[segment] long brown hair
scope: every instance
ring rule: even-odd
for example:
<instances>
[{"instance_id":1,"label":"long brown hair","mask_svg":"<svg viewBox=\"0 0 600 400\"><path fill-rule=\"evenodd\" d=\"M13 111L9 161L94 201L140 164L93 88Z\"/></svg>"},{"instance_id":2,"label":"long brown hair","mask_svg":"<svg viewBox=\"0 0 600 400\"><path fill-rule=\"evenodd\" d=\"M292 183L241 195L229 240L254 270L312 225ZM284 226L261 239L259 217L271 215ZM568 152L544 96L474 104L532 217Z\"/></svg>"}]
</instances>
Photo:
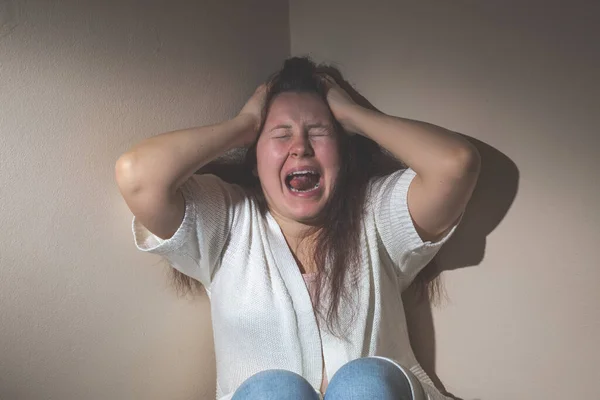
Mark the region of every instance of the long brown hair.
<instances>
[{"instance_id":1,"label":"long brown hair","mask_svg":"<svg viewBox=\"0 0 600 400\"><path fill-rule=\"evenodd\" d=\"M384 150L375 142L362 136L345 134L340 124L333 118L336 130L340 133L339 147L341 164L340 171L331 196L323 211L320 225L312 232L316 235L313 259L317 272L313 305L318 318L323 321L330 332L337 336L343 336L349 324L340 325L340 303L352 301L353 282L357 279L361 262L361 248L360 244L363 215L369 181L376 177L386 175L403 167L401 163ZM286 60L281 70L271 76L267 83L267 94L263 115L263 123L270 106L277 95L287 92L315 93L326 103L326 88L319 74L325 71L339 80L342 75L335 68L325 65L318 66L307 57L295 57ZM207 165L198 172L215 174L225 181L244 187L260 206L263 213L267 213L267 204L258 179L252 172L256 165L256 142L245 151L240 150ZM198 289L200 283L171 268L174 285L182 292Z\"/></svg>"}]
</instances>

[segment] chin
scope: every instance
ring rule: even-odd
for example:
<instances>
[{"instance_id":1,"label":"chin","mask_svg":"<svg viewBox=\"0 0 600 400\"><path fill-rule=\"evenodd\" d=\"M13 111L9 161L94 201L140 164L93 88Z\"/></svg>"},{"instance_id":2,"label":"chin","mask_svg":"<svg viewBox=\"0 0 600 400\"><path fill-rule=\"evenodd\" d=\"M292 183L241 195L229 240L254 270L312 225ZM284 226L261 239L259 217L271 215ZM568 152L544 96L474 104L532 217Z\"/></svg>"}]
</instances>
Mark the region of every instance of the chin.
<instances>
[{"instance_id":1,"label":"chin","mask_svg":"<svg viewBox=\"0 0 600 400\"><path fill-rule=\"evenodd\" d=\"M310 225L317 225L322 218L326 205L326 199L322 192L320 198L305 198L287 195L270 197L273 201L269 202L269 208L281 217L303 224Z\"/></svg>"},{"instance_id":2,"label":"chin","mask_svg":"<svg viewBox=\"0 0 600 400\"><path fill-rule=\"evenodd\" d=\"M301 223L307 225L315 225L318 221L319 220L318 215L301 215L297 216L293 216L293 218L296 222Z\"/></svg>"},{"instance_id":3,"label":"chin","mask_svg":"<svg viewBox=\"0 0 600 400\"><path fill-rule=\"evenodd\" d=\"M315 208L308 210L307 209L303 210L295 210L290 212L289 214L292 219L298 222L306 224L312 224L317 223L322 215L323 207L318 207L320 208Z\"/></svg>"}]
</instances>

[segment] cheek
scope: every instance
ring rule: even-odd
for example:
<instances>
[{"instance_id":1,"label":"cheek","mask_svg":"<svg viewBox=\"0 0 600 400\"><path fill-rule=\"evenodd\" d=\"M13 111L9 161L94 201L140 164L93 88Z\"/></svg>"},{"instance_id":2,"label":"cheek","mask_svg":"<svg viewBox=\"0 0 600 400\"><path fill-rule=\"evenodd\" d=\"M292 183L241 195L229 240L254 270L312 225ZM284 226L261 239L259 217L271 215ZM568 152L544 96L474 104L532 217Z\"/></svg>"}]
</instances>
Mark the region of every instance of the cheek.
<instances>
[{"instance_id":1,"label":"cheek","mask_svg":"<svg viewBox=\"0 0 600 400\"><path fill-rule=\"evenodd\" d=\"M260 143L257 147L257 168L259 177L265 184L275 176L278 179L282 163L285 158L284 153L274 143L266 141L268 142Z\"/></svg>"},{"instance_id":2,"label":"cheek","mask_svg":"<svg viewBox=\"0 0 600 400\"><path fill-rule=\"evenodd\" d=\"M323 143L319 150L319 158L322 166L331 169L338 170L340 165L340 157L337 142L331 142Z\"/></svg>"}]
</instances>

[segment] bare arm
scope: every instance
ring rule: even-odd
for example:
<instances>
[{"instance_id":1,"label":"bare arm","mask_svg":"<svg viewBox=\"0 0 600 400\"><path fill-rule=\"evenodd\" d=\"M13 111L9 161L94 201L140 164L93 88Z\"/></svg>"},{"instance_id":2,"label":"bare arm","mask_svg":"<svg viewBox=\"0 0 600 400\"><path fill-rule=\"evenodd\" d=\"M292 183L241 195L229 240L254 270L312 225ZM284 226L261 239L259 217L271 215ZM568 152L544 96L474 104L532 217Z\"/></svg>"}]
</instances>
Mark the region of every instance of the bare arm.
<instances>
[{"instance_id":1,"label":"bare arm","mask_svg":"<svg viewBox=\"0 0 600 400\"><path fill-rule=\"evenodd\" d=\"M410 213L420 235L425 240L436 240L452 226L463 212L470 198L478 177L480 168L480 160L479 153L469 142L459 135L440 127L428 123L390 116L358 106L335 82L330 82L331 88L328 94L328 100L335 116L346 129L372 139L410 167L417 173L408 193L408 201Z\"/></svg>"},{"instance_id":2,"label":"bare arm","mask_svg":"<svg viewBox=\"0 0 600 400\"><path fill-rule=\"evenodd\" d=\"M232 148L248 145L256 136L260 118L264 88L261 86L235 119L218 124L197 128L180 130L161 134L143 141L121 156L116 163L116 179L121 193L132 212L146 228L156 235L164 239L170 238L176 231L182 221L185 207L183 197L179 189L184 182L203 166Z\"/></svg>"}]
</instances>

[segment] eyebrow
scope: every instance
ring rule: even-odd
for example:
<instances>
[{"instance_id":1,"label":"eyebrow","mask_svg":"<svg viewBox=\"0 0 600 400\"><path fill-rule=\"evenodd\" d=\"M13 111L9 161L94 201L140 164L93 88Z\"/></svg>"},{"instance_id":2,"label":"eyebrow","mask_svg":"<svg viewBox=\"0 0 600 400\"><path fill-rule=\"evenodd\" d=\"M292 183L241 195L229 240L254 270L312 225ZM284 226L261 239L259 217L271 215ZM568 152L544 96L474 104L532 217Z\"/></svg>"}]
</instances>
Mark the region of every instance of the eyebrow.
<instances>
[{"instance_id":1,"label":"eyebrow","mask_svg":"<svg viewBox=\"0 0 600 400\"><path fill-rule=\"evenodd\" d=\"M307 125L307 128L311 129L314 128L329 128L330 126L329 124L315 123L316 124L311 124Z\"/></svg>"},{"instance_id":2,"label":"eyebrow","mask_svg":"<svg viewBox=\"0 0 600 400\"><path fill-rule=\"evenodd\" d=\"M270 131L271 132L278 129L291 129L292 127L291 125L287 124L281 124L272 128Z\"/></svg>"},{"instance_id":3,"label":"eyebrow","mask_svg":"<svg viewBox=\"0 0 600 400\"><path fill-rule=\"evenodd\" d=\"M317 128L329 128L330 126L329 124L315 123L313 124L306 125L308 129ZM292 126L288 124L279 124L272 128L269 132L271 132L278 129L292 129Z\"/></svg>"}]
</instances>

